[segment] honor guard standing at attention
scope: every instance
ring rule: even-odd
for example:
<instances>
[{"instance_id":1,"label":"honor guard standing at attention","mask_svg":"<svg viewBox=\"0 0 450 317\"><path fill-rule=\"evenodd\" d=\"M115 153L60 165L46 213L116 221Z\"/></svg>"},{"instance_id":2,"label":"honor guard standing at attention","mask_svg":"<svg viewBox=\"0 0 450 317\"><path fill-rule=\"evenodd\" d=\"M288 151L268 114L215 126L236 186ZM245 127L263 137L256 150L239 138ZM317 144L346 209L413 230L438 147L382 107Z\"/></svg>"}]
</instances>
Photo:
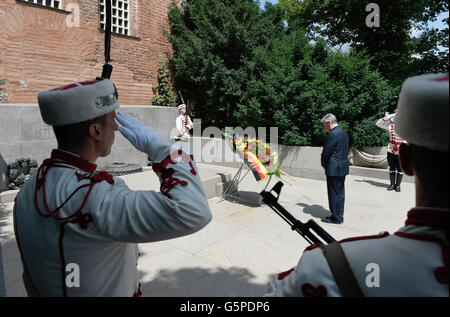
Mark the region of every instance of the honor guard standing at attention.
<instances>
[{"instance_id":1,"label":"honor guard standing at attention","mask_svg":"<svg viewBox=\"0 0 450 317\"><path fill-rule=\"evenodd\" d=\"M50 158L46 159L17 195L14 208L14 229L22 260L24 282L28 296L137 296L141 294L137 268L138 254L138 243L143 243L170 239L194 233L209 223L212 217L193 156L181 150L173 150L172 144L164 140L149 126L125 114L114 112L120 107L116 87L109 79L99 79L76 83L39 93L38 98L40 112L45 123L52 125L58 142L58 149L53 150ZM96 159L109 155L117 129L139 150L147 154L153 161L152 167L161 182L160 192L149 190L134 191L129 189L123 180L97 170Z\"/></svg>"},{"instance_id":2,"label":"honor guard standing at attention","mask_svg":"<svg viewBox=\"0 0 450 317\"><path fill-rule=\"evenodd\" d=\"M177 141L181 140L187 142L189 142L190 138L189 130L193 129L193 124L190 118L186 113L186 104L182 104L178 106L179 112L179 114L176 119L176 127L178 131L178 133L175 139L175 141Z\"/></svg>"},{"instance_id":3,"label":"honor guard standing at attention","mask_svg":"<svg viewBox=\"0 0 450 317\"><path fill-rule=\"evenodd\" d=\"M268 296L377 296L428 297L449 296L449 204L448 196L449 188L448 168L449 148L449 80L448 73L417 76L407 79L403 84L398 103L398 109L395 119L395 132L408 143L400 144L399 153L401 165L406 174L415 177L415 206L407 212L407 218L403 227L393 234L385 232L372 236L350 238L326 245L316 244L306 248L296 267L275 277L270 281Z\"/></svg>"},{"instance_id":4,"label":"honor guard standing at attention","mask_svg":"<svg viewBox=\"0 0 450 317\"><path fill-rule=\"evenodd\" d=\"M395 190L396 192L400 192L400 187L403 176L403 172L401 168L398 155L399 151L400 144L404 142L395 132L395 126L394 121L395 117L395 113L393 114L386 113L384 117L379 119L376 123L377 126L383 129L386 129L389 133L389 143L387 149L387 159L389 167L389 172L390 184L387 189L388 191Z\"/></svg>"}]
</instances>

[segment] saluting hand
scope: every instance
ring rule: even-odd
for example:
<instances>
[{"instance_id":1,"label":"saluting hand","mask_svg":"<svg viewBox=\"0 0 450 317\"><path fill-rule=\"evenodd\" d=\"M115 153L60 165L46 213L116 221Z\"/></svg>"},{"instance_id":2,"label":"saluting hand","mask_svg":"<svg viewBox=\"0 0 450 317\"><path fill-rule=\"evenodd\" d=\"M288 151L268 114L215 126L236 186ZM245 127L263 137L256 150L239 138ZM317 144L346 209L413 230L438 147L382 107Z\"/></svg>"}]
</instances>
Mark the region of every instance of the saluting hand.
<instances>
[{"instance_id":1,"label":"saluting hand","mask_svg":"<svg viewBox=\"0 0 450 317\"><path fill-rule=\"evenodd\" d=\"M139 120L131 117L124 113L120 112L116 114L117 120L122 124L119 128L119 130L125 138L127 138L134 147L140 151L146 153L149 151L149 146L151 142L157 139L161 138L154 129L150 126L146 125Z\"/></svg>"}]
</instances>

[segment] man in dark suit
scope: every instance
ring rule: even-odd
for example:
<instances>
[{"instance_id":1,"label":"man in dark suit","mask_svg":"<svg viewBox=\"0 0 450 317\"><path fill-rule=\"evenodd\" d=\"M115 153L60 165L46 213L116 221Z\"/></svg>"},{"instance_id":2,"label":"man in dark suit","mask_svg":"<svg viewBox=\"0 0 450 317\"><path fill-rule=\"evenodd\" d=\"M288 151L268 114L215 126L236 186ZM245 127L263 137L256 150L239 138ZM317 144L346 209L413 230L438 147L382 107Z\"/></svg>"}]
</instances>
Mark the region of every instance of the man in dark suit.
<instances>
[{"instance_id":1,"label":"man in dark suit","mask_svg":"<svg viewBox=\"0 0 450 317\"><path fill-rule=\"evenodd\" d=\"M321 121L325 129L328 133L321 156L321 165L324 167L327 181L327 187L329 206L332 215L321 220L328 223L334 223L339 224L343 222L345 195L345 188L344 186L345 178L349 173L349 162L348 158L349 144L349 139L347 133L338 125L336 117L332 114L328 114L323 117Z\"/></svg>"}]
</instances>

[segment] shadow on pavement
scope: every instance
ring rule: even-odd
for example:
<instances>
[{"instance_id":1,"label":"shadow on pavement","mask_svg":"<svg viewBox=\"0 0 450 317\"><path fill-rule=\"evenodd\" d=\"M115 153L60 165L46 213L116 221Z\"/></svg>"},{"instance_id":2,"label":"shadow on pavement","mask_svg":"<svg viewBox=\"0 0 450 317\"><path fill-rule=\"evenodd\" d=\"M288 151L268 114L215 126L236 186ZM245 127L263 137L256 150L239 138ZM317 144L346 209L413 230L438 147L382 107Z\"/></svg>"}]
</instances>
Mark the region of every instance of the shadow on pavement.
<instances>
[{"instance_id":1,"label":"shadow on pavement","mask_svg":"<svg viewBox=\"0 0 450 317\"><path fill-rule=\"evenodd\" d=\"M238 191L231 194L226 195L225 198L227 201L244 205L251 207L260 207L262 202L262 197L259 192L243 191Z\"/></svg>"},{"instance_id":2,"label":"shadow on pavement","mask_svg":"<svg viewBox=\"0 0 450 317\"><path fill-rule=\"evenodd\" d=\"M365 180L353 180L356 182L365 182L369 184L374 186L379 187L387 188L388 186L388 184L386 183L376 182L378 181L367 180L363 179Z\"/></svg>"},{"instance_id":3,"label":"shadow on pavement","mask_svg":"<svg viewBox=\"0 0 450 317\"><path fill-rule=\"evenodd\" d=\"M324 208L323 206L319 205L310 205L302 203L297 203L296 205L303 207L303 212L309 214L314 217L317 218L322 219L326 217L331 215L330 211Z\"/></svg>"},{"instance_id":4,"label":"shadow on pavement","mask_svg":"<svg viewBox=\"0 0 450 317\"><path fill-rule=\"evenodd\" d=\"M226 297L254 297L263 296L267 290L267 285L260 284L251 282L251 279L255 277L245 268L232 268L228 269L218 268L213 269L199 268L184 268L177 270L164 269L158 272L155 278L149 282L141 283L142 296L153 297Z\"/></svg>"}]
</instances>

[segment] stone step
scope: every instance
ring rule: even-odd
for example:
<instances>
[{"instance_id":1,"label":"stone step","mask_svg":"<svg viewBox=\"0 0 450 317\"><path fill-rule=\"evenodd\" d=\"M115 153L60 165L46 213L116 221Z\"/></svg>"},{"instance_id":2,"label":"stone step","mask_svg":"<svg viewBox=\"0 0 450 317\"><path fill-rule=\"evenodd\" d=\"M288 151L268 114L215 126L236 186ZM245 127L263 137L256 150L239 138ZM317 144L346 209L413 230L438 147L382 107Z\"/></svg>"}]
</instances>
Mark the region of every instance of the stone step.
<instances>
[{"instance_id":1,"label":"stone step","mask_svg":"<svg viewBox=\"0 0 450 317\"><path fill-rule=\"evenodd\" d=\"M224 183L230 180L231 174L225 170L218 173L216 168L204 166L199 167L199 172L205 193L206 197L209 199L216 196L220 196L222 193ZM120 176L119 177L123 179L128 183L135 184L136 188L131 188L136 190L140 189L155 190L159 190L159 181L156 176L151 170L151 167L143 167L142 172ZM13 202L19 190L7 190L0 193L0 204L5 204ZM147 177L141 177L143 176L149 176Z\"/></svg>"}]
</instances>

